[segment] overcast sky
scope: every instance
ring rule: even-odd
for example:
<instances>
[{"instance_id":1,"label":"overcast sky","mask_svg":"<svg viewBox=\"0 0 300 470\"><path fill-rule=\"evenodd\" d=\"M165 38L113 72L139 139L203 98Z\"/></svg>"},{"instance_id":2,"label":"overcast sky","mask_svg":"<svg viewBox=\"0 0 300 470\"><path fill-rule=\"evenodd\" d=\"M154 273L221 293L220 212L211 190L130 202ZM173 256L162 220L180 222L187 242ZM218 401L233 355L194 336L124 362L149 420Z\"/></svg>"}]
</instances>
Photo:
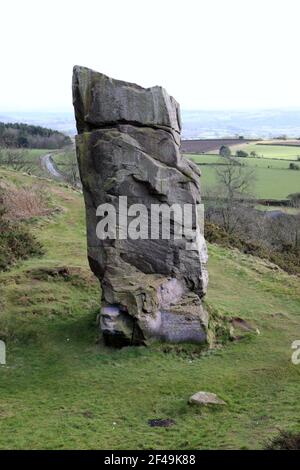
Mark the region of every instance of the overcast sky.
<instances>
[{"instance_id":1,"label":"overcast sky","mask_svg":"<svg viewBox=\"0 0 300 470\"><path fill-rule=\"evenodd\" d=\"M179 101L183 109L228 109L290 107L300 106L300 0L49 0L3 0L1 4L0 111L15 110L71 110L71 77L73 64L87 66L119 79L135 82L143 86L162 85Z\"/></svg>"}]
</instances>

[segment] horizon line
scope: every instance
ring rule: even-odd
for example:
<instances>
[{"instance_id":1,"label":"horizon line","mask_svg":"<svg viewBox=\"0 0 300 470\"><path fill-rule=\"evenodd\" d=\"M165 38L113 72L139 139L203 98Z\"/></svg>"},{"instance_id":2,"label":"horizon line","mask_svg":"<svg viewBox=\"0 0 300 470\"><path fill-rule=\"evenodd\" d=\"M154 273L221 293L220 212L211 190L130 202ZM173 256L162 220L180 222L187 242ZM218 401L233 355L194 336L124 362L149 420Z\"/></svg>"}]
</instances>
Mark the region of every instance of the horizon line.
<instances>
[{"instance_id":1,"label":"horizon line","mask_svg":"<svg viewBox=\"0 0 300 470\"><path fill-rule=\"evenodd\" d=\"M192 108L182 107L180 112L242 112L265 111L295 111L300 110L300 105L295 106L285 106L263 107L252 107L230 108ZM72 108L41 108L39 109L35 108L31 108L17 109L11 108L13 109L8 109L0 110L0 118L1 114L18 113L72 113L74 112Z\"/></svg>"}]
</instances>

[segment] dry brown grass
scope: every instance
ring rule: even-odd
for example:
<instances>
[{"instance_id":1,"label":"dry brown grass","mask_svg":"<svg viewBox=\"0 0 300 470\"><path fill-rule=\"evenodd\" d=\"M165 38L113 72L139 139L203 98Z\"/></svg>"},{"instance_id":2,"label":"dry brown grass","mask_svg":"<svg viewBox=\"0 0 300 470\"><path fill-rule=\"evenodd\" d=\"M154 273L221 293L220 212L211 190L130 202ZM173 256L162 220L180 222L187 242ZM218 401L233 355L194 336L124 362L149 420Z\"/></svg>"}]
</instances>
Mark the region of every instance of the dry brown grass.
<instances>
[{"instance_id":1,"label":"dry brown grass","mask_svg":"<svg viewBox=\"0 0 300 470\"><path fill-rule=\"evenodd\" d=\"M300 450L300 433L294 433L287 431L281 431L278 435L269 442L267 444L266 449L269 450Z\"/></svg>"},{"instance_id":2,"label":"dry brown grass","mask_svg":"<svg viewBox=\"0 0 300 470\"><path fill-rule=\"evenodd\" d=\"M42 216L51 213L53 209L49 209L47 206L47 201L40 185L35 185L28 187L19 188L11 185L8 189L7 186L3 192L3 203L5 210L5 218L9 220L23 220L38 216Z\"/></svg>"}]
</instances>

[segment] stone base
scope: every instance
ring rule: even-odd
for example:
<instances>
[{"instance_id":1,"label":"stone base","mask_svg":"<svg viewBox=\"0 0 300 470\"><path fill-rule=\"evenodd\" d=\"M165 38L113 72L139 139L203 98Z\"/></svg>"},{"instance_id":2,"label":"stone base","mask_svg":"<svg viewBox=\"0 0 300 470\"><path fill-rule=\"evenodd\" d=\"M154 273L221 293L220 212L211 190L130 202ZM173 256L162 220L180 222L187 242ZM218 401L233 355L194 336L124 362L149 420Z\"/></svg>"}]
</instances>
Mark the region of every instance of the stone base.
<instances>
[{"instance_id":1,"label":"stone base","mask_svg":"<svg viewBox=\"0 0 300 470\"><path fill-rule=\"evenodd\" d=\"M116 304L102 306L100 321L100 325L106 345L110 346L121 347L132 345L146 345L155 340L176 343L186 342L195 343L207 343L208 314L197 297L190 294L180 301L177 305L171 306L167 309L159 310L153 315L141 315L139 318L133 317L123 308Z\"/></svg>"}]
</instances>

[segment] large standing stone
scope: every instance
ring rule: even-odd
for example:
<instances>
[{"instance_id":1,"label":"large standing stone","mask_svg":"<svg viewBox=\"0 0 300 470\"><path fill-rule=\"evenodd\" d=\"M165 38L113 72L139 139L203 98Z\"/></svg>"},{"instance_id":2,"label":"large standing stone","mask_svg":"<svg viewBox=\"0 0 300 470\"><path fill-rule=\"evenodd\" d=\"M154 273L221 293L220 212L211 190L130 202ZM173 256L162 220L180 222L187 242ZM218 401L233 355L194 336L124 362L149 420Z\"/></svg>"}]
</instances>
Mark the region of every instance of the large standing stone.
<instances>
[{"instance_id":1,"label":"large standing stone","mask_svg":"<svg viewBox=\"0 0 300 470\"><path fill-rule=\"evenodd\" d=\"M118 221L123 212L119 196L126 196L128 207L134 204L143 204L150 211L140 219L151 228L150 208L154 204L180 205L200 203L199 171L196 165L182 157L179 150L181 122L178 103L161 87L143 88L137 85L113 79L83 67L75 66L73 73L73 101L77 126L76 148L86 207L88 257L91 268L100 281L102 285L101 328L107 343L117 345L148 343L151 338L177 342L182 341L205 342L207 337L208 316L201 303L207 287L207 254L205 242L194 220L196 242L193 250L187 249L187 239L135 239L120 237L102 240L97 237L96 228L100 219L95 215L98 205L109 203L115 207Z\"/></svg>"}]
</instances>

